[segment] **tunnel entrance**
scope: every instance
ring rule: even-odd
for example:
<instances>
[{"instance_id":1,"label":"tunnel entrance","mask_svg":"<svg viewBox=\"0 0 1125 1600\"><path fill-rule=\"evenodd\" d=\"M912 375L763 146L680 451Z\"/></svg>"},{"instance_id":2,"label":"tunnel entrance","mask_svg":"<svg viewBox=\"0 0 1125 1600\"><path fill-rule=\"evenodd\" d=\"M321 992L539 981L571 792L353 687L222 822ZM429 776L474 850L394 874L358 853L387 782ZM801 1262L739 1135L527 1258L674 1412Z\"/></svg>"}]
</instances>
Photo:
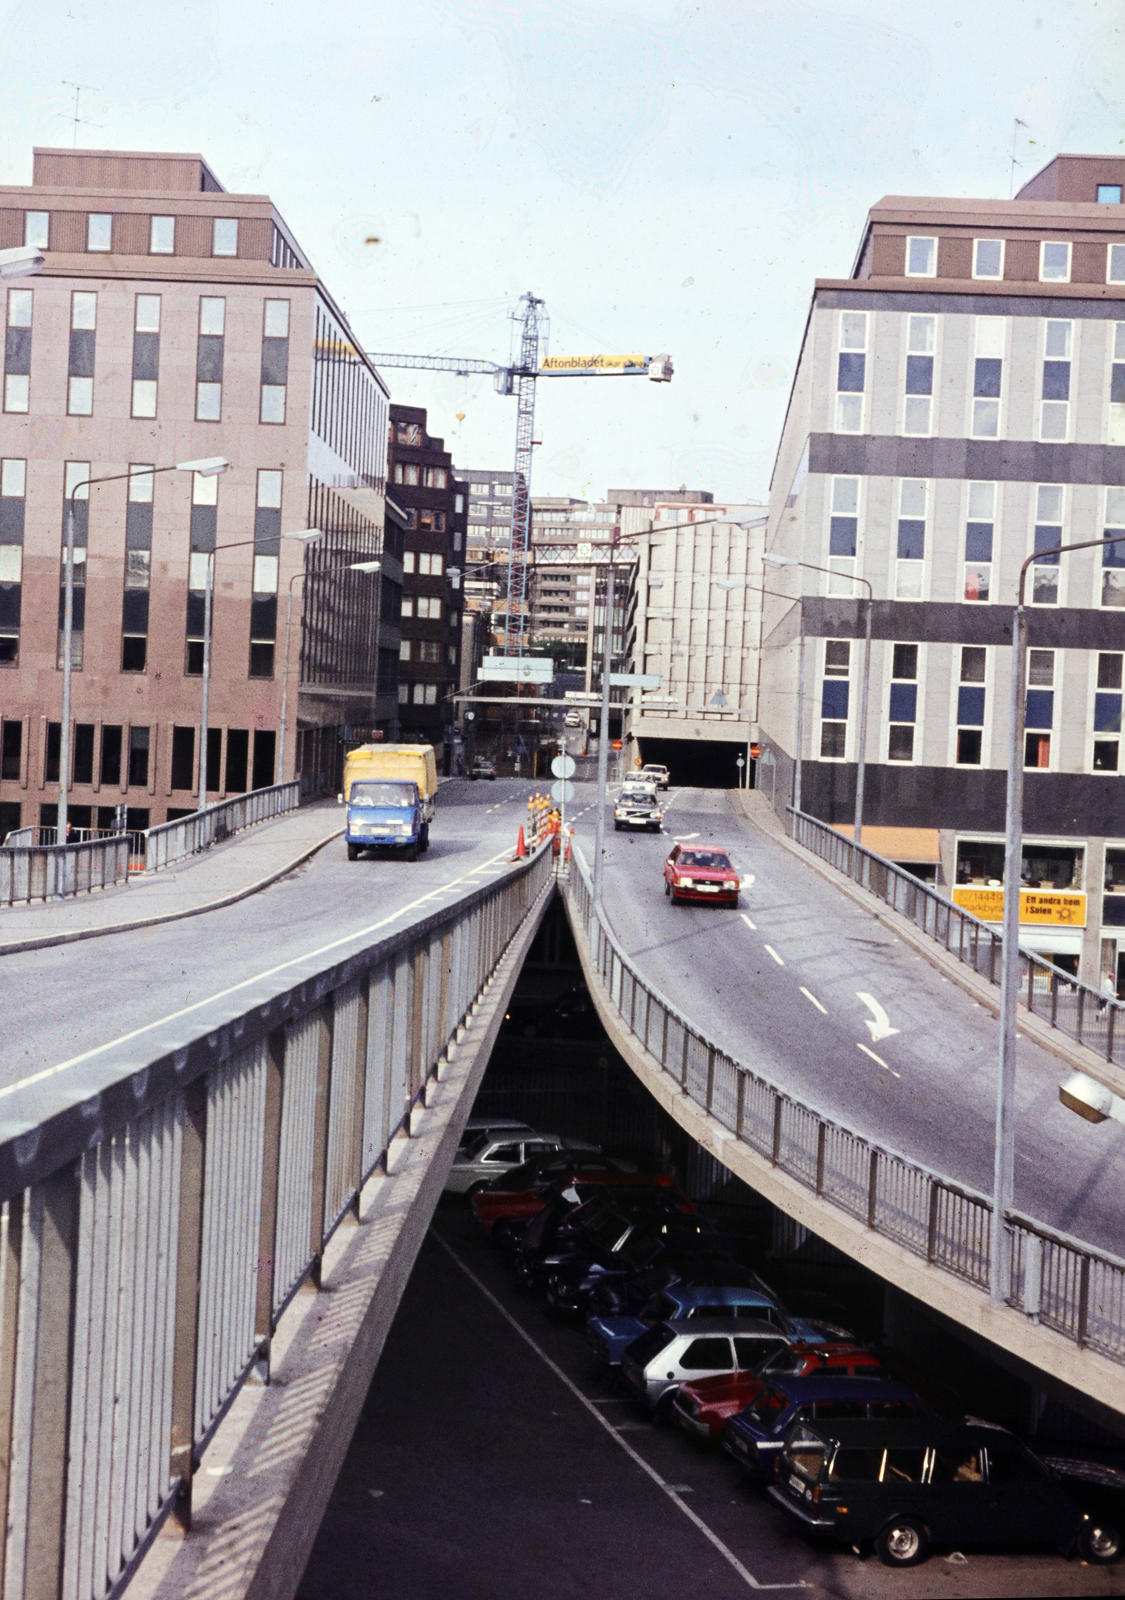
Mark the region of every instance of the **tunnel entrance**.
<instances>
[{"instance_id":1,"label":"tunnel entrance","mask_svg":"<svg viewBox=\"0 0 1125 1600\"><path fill-rule=\"evenodd\" d=\"M739 756L745 764L747 756L746 740L726 741L705 741L701 739L660 739L646 737L638 741L636 748L643 763L658 763L668 766L673 784L691 787L733 789L745 782L745 765L740 769L737 764ZM757 761L750 761L750 787L755 787Z\"/></svg>"}]
</instances>

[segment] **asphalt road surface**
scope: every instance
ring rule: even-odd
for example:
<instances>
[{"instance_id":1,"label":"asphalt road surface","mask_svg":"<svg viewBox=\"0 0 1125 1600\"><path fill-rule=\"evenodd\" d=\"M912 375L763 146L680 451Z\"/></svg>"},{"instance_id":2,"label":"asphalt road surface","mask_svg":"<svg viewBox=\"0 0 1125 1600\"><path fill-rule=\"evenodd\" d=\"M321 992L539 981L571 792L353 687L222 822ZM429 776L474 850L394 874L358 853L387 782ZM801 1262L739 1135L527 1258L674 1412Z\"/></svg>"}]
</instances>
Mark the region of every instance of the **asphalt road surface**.
<instances>
[{"instance_id":1,"label":"asphalt road surface","mask_svg":"<svg viewBox=\"0 0 1125 1600\"><path fill-rule=\"evenodd\" d=\"M608 815L604 898L614 930L642 972L731 1055L835 1119L936 1171L988 1193L992 1187L998 1025L992 1015L868 913L745 819L723 792L673 788L664 799L664 835L615 833ZM1125 1254L1125 1127L1111 1120L1092 1126L1060 1105L1057 1087L1066 1070L1055 1056L1021 1037L1018 1050L1015 1206L1029 1216L1117 1254ZM744 883L738 910L670 901L663 894L662 864L675 838L728 847ZM591 786L582 785L572 807L577 842L592 863L596 796Z\"/></svg>"},{"instance_id":2,"label":"asphalt road surface","mask_svg":"<svg viewBox=\"0 0 1125 1600\"><path fill-rule=\"evenodd\" d=\"M349 864L342 839L334 841L287 878L231 907L145 930L3 957L0 968L4 1008L4 1046L0 1061L0 1088L73 1058L358 931L386 921L373 940L401 926L390 919L413 908L423 917L439 907L444 896L455 897L503 872L515 845L518 824L526 819L526 798L536 785L515 780L478 783L456 780L441 786L429 850L415 862L366 857Z\"/></svg>"},{"instance_id":3,"label":"asphalt road surface","mask_svg":"<svg viewBox=\"0 0 1125 1600\"><path fill-rule=\"evenodd\" d=\"M415 1266L297 1595L299 1600L566 1600L589 1594L601 1600L743 1600L755 1589L778 1595L829 1594L845 1600L920 1600L924 1597L1121 1594L1125 1578L1122 1568L1094 1569L1052 1553L983 1554L940 1551L920 1568L895 1573L844 1548L822 1551L806 1541L720 1451L699 1446L676 1429L657 1427L621 1391L592 1372L581 1328L548 1320L541 1301L520 1292L495 1251L469 1222L463 1200L446 1198Z\"/></svg>"}]
</instances>

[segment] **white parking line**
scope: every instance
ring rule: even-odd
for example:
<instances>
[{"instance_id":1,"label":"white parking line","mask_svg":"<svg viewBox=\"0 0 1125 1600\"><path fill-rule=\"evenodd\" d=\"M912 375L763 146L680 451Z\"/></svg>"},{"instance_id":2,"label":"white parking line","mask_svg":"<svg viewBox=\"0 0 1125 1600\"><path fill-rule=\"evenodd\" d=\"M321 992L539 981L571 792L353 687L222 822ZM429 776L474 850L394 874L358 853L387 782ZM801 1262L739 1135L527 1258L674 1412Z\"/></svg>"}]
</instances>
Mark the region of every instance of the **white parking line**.
<instances>
[{"instance_id":1,"label":"white parking line","mask_svg":"<svg viewBox=\"0 0 1125 1600\"><path fill-rule=\"evenodd\" d=\"M828 1014L826 1009L818 999L806 987L802 986L800 992L824 1015Z\"/></svg>"},{"instance_id":2,"label":"white parking line","mask_svg":"<svg viewBox=\"0 0 1125 1600\"><path fill-rule=\"evenodd\" d=\"M746 913L740 913L742 919L749 929L757 931L754 923Z\"/></svg>"},{"instance_id":3,"label":"white parking line","mask_svg":"<svg viewBox=\"0 0 1125 1600\"><path fill-rule=\"evenodd\" d=\"M771 945L765 943L764 948L775 961L778 964L784 966L785 962Z\"/></svg>"},{"instance_id":4,"label":"white parking line","mask_svg":"<svg viewBox=\"0 0 1125 1600\"><path fill-rule=\"evenodd\" d=\"M883 1060L865 1045L861 1042L857 1042L857 1048L867 1055L882 1068L890 1073L897 1078L901 1078L901 1074L893 1069Z\"/></svg>"},{"instance_id":5,"label":"white parking line","mask_svg":"<svg viewBox=\"0 0 1125 1600\"><path fill-rule=\"evenodd\" d=\"M756 1579L711 1528L678 1497L685 1486L668 1484L650 1464L620 1436L619 1429L608 1420L549 1356L439 1234L430 1232L435 1240L517 1334L534 1352L619 1446L673 1502L719 1552L751 1589L758 1590L801 1589L810 1587L802 1581L780 1584L765 1584Z\"/></svg>"}]
</instances>

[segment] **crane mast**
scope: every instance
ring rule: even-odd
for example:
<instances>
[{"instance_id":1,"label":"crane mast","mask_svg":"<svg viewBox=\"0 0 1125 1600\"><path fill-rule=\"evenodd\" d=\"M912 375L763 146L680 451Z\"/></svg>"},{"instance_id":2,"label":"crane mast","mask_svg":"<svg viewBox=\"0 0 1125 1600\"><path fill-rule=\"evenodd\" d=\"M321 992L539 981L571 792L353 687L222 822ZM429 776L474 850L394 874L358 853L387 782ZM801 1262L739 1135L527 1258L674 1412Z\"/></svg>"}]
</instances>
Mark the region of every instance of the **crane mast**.
<instances>
[{"instance_id":1,"label":"crane mast","mask_svg":"<svg viewBox=\"0 0 1125 1600\"><path fill-rule=\"evenodd\" d=\"M513 363L514 388L517 400L517 414L512 513L509 554L504 655L522 657L526 624L526 598L530 537L531 506L530 493L536 388L541 330L545 320L542 300L528 293L522 297L515 318L521 321L518 361Z\"/></svg>"}]
</instances>

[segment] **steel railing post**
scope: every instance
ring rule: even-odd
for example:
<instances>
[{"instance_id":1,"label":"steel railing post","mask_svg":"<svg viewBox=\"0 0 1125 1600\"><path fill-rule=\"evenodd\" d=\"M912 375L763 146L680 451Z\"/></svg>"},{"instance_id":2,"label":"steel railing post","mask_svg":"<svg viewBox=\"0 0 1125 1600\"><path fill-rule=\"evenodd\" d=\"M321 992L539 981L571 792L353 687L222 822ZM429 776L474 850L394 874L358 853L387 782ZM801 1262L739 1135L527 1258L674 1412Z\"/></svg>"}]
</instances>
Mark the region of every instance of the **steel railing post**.
<instances>
[{"instance_id":1,"label":"steel railing post","mask_svg":"<svg viewBox=\"0 0 1125 1600\"><path fill-rule=\"evenodd\" d=\"M822 1120L818 1122L816 1168L816 1186L815 1191L818 1197L823 1194L826 1141L826 1125Z\"/></svg>"},{"instance_id":2,"label":"steel railing post","mask_svg":"<svg viewBox=\"0 0 1125 1600\"><path fill-rule=\"evenodd\" d=\"M681 1088L686 1094L687 1088L690 1036L687 1027L682 1025L682 1051L681 1074Z\"/></svg>"},{"instance_id":3,"label":"steel railing post","mask_svg":"<svg viewBox=\"0 0 1125 1600\"><path fill-rule=\"evenodd\" d=\"M783 1101L781 1095L775 1092L774 1105L773 1132L771 1154L771 1165L775 1167L779 1165L782 1139Z\"/></svg>"},{"instance_id":4,"label":"steel railing post","mask_svg":"<svg viewBox=\"0 0 1125 1600\"><path fill-rule=\"evenodd\" d=\"M355 1218L359 1221L363 1174L364 1142L370 1014L370 973L359 981L357 997L356 1048L353 1082L352 1127L352 1148L350 1153L351 1181L354 1191L352 1207Z\"/></svg>"},{"instance_id":5,"label":"steel railing post","mask_svg":"<svg viewBox=\"0 0 1125 1600\"><path fill-rule=\"evenodd\" d=\"M875 1149L870 1150L869 1166L867 1228L874 1230L876 1218L877 1204L878 1154Z\"/></svg>"},{"instance_id":6,"label":"steel railing post","mask_svg":"<svg viewBox=\"0 0 1125 1600\"><path fill-rule=\"evenodd\" d=\"M1030 1321L1039 1322L1042 1297L1042 1276L1044 1249L1044 1239L1039 1235L1028 1231L1025 1235L1024 1296L1024 1310Z\"/></svg>"},{"instance_id":7,"label":"steel railing post","mask_svg":"<svg viewBox=\"0 0 1125 1600\"><path fill-rule=\"evenodd\" d=\"M737 1139L742 1140L744 1121L746 1074L739 1070L737 1078L736 1123L735 1131Z\"/></svg>"},{"instance_id":8,"label":"steel railing post","mask_svg":"<svg viewBox=\"0 0 1125 1600\"><path fill-rule=\"evenodd\" d=\"M16 1371L16 1357L22 1252L24 1194L20 1191L8 1201L8 1221L3 1244L2 1279L2 1299L0 1303L0 1506L8 1508L12 1453ZM6 1539L0 1538L0 1595L4 1592Z\"/></svg>"},{"instance_id":9,"label":"steel railing post","mask_svg":"<svg viewBox=\"0 0 1125 1600\"><path fill-rule=\"evenodd\" d=\"M1117 1008L1115 1004L1111 1002L1107 1008L1107 1029L1106 1060L1112 1063L1115 1025L1115 1019Z\"/></svg>"},{"instance_id":10,"label":"steel railing post","mask_svg":"<svg viewBox=\"0 0 1125 1600\"><path fill-rule=\"evenodd\" d=\"M715 1049L714 1045L708 1045L707 1077L706 1082L706 1110L710 1114L712 1110L715 1070Z\"/></svg>"},{"instance_id":11,"label":"steel railing post","mask_svg":"<svg viewBox=\"0 0 1125 1600\"><path fill-rule=\"evenodd\" d=\"M408 1094L412 1106L426 1077L422 1059L424 1038L424 1002L426 963L426 948L420 941L414 949L412 967L413 973ZM496 964L490 959L489 970Z\"/></svg>"},{"instance_id":12,"label":"steel railing post","mask_svg":"<svg viewBox=\"0 0 1125 1600\"><path fill-rule=\"evenodd\" d=\"M267 1041L265 1071L265 1098L263 1116L263 1138L255 1319L255 1341L258 1352L260 1381L269 1384L275 1280L275 1259L280 1173L281 1132L284 1085L285 1028L278 1028L271 1033Z\"/></svg>"},{"instance_id":13,"label":"steel railing post","mask_svg":"<svg viewBox=\"0 0 1125 1600\"><path fill-rule=\"evenodd\" d=\"M333 1041L333 1008L330 1002L321 1007L318 1013L318 1054L313 1129L312 1166L312 1190L309 1249L312 1260L310 1279L317 1289L321 1288L326 1203L327 1161L331 1091L331 1068Z\"/></svg>"},{"instance_id":14,"label":"steel railing post","mask_svg":"<svg viewBox=\"0 0 1125 1600\"><path fill-rule=\"evenodd\" d=\"M1089 1289L1091 1258L1085 1254L1081 1257L1079 1277L1079 1298L1077 1315L1076 1342L1079 1348L1084 1347L1087 1341L1088 1325Z\"/></svg>"},{"instance_id":15,"label":"steel railing post","mask_svg":"<svg viewBox=\"0 0 1125 1600\"><path fill-rule=\"evenodd\" d=\"M452 937L450 925L446 924L442 931L441 944L441 962L438 1015L437 1051L439 1055L446 1047L450 1034L449 1016Z\"/></svg>"},{"instance_id":16,"label":"steel railing post","mask_svg":"<svg viewBox=\"0 0 1125 1600\"><path fill-rule=\"evenodd\" d=\"M930 1182L928 1227L927 1240L927 1264L932 1265L936 1255L940 1197L940 1185L931 1177Z\"/></svg>"},{"instance_id":17,"label":"steel railing post","mask_svg":"<svg viewBox=\"0 0 1125 1600\"><path fill-rule=\"evenodd\" d=\"M184 1090L181 1147L178 1236L170 1433L170 1478L177 1486L172 1517L184 1534L191 1530L192 1492L197 1355L203 1231L203 1202L205 1173L208 1101L206 1076L200 1076Z\"/></svg>"}]
</instances>

